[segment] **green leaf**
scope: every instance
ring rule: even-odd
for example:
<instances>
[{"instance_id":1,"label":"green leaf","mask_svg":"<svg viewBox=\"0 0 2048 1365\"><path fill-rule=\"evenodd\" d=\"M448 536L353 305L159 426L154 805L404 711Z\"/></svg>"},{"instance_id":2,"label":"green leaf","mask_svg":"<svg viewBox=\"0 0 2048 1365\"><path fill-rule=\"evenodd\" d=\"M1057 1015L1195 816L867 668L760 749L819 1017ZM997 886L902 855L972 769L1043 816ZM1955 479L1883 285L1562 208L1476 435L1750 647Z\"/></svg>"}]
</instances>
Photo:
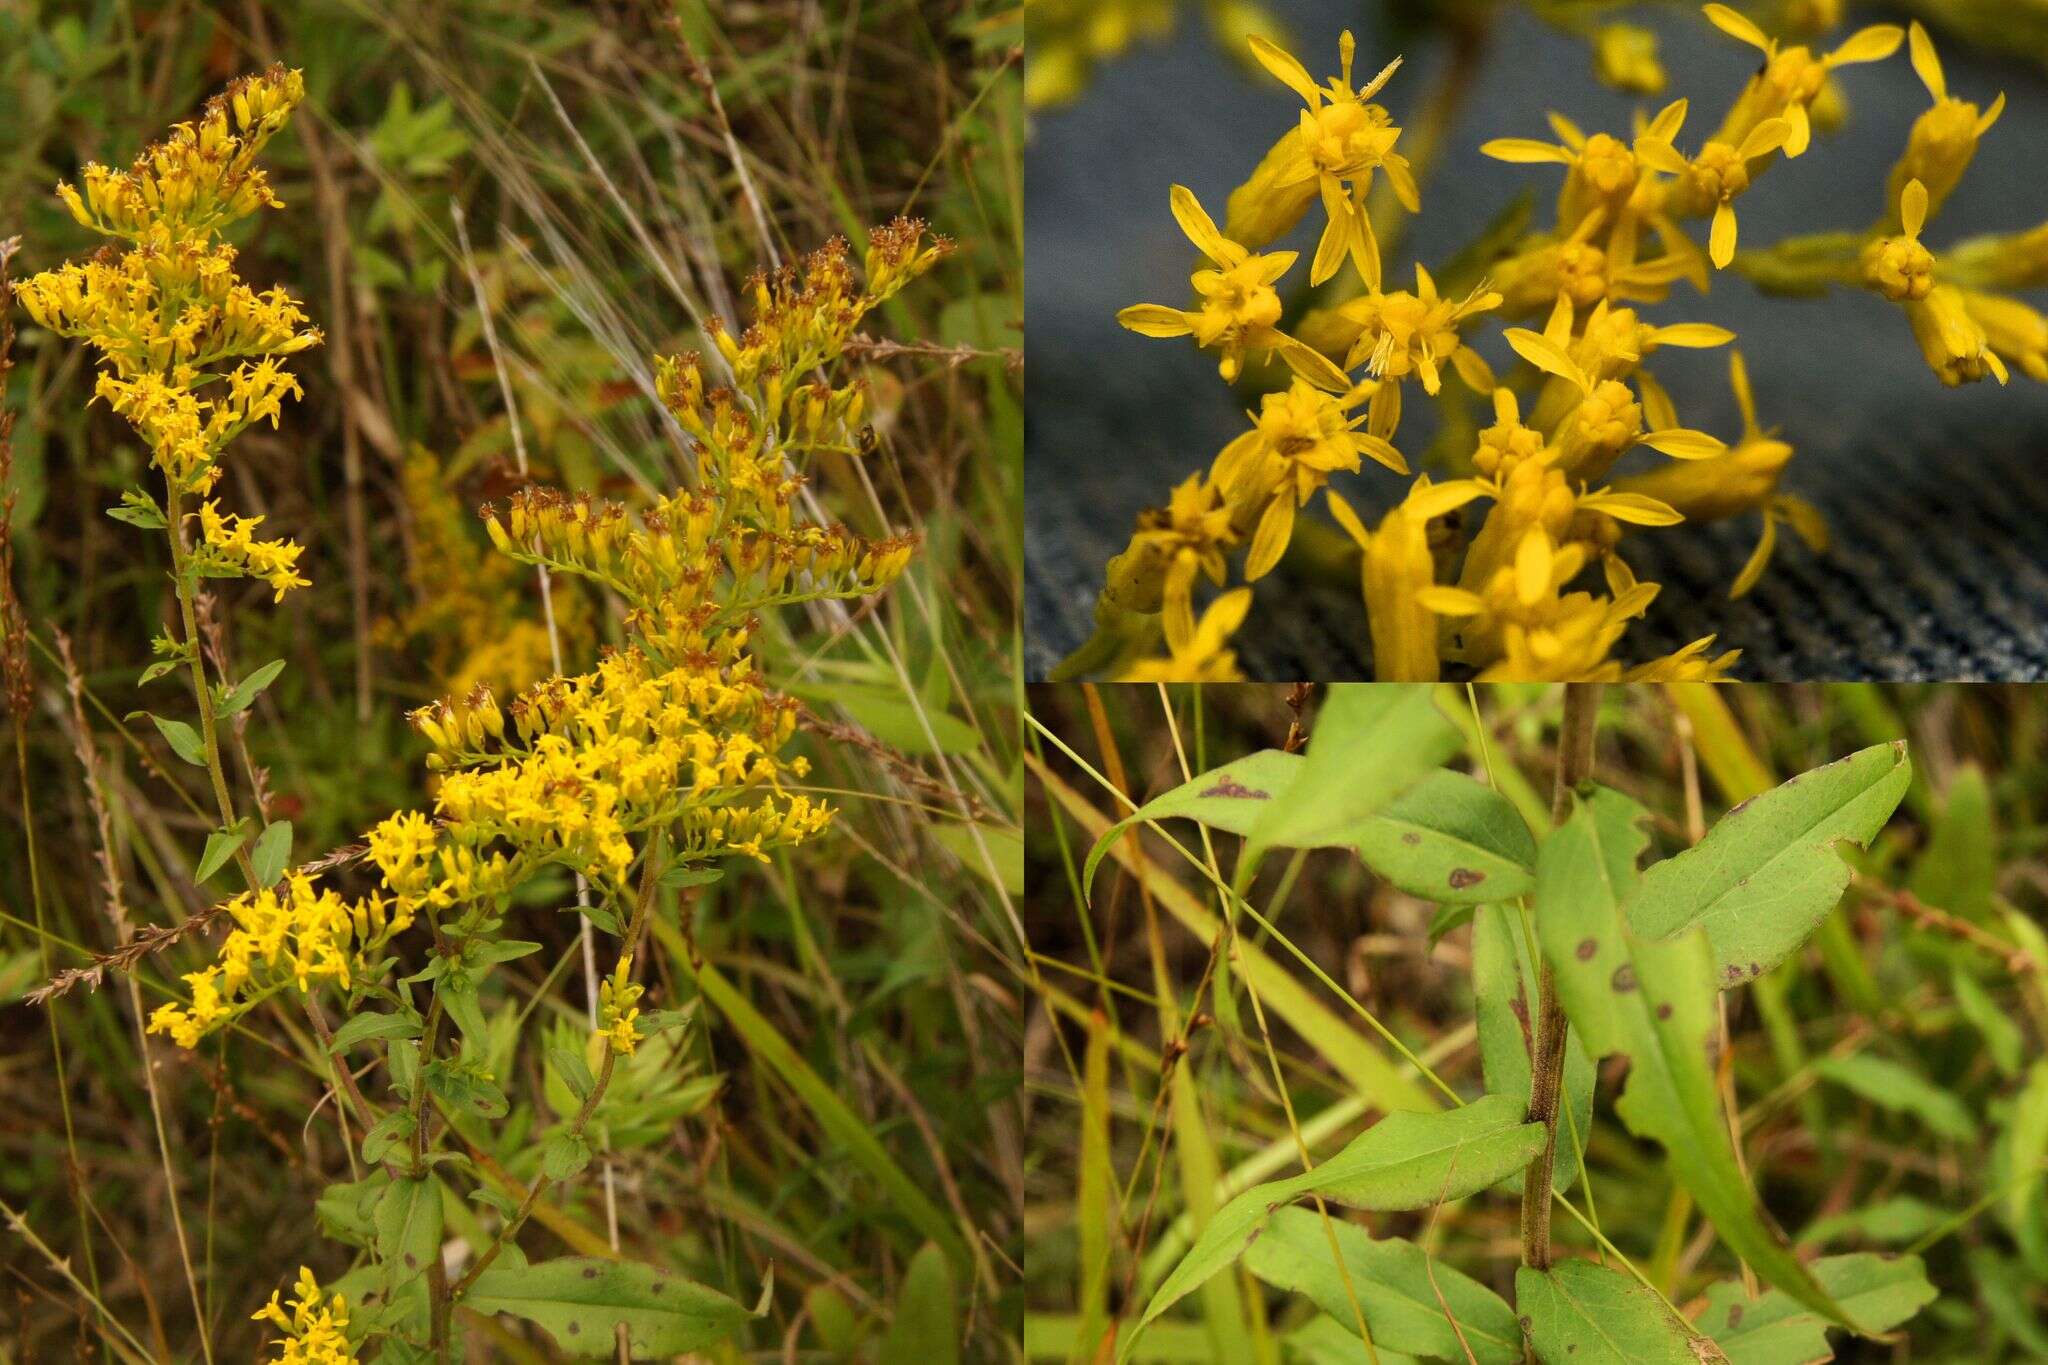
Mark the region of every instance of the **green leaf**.
<instances>
[{"instance_id":1,"label":"green leaf","mask_svg":"<svg viewBox=\"0 0 2048 1365\"><path fill-rule=\"evenodd\" d=\"M223 718L233 715L249 707L260 693L269 686L284 669L286 661L279 659L267 663L244 678L221 698L216 708L216 717Z\"/></svg>"},{"instance_id":2,"label":"green leaf","mask_svg":"<svg viewBox=\"0 0 2048 1365\"><path fill-rule=\"evenodd\" d=\"M564 1131L551 1136L543 1146L542 1171L553 1181L564 1181L581 1172L593 1158L589 1142L583 1135Z\"/></svg>"},{"instance_id":3,"label":"green leaf","mask_svg":"<svg viewBox=\"0 0 2048 1365\"><path fill-rule=\"evenodd\" d=\"M2010 1108L2005 1130L2006 1162L2012 1182L2006 1191L2002 1215L2025 1251L2037 1250L2042 1207L2048 1186L2043 1167L2048 1160L2048 1058L2034 1062L2026 1082Z\"/></svg>"},{"instance_id":4,"label":"green leaf","mask_svg":"<svg viewBox=\"0 0 2048 1365\"><path fill-rule=\"evenodd\" d=\"M547 1049L547 1059L562 1079L578 1102L585 1100L595 1087L595 1079L583 1054L575 1049L563 1046L558 1046Z\"/></svg>"},{"instance_id":5,"label":"green leaf","mask_svg":"<svg viewBox=\"0 0 2048 1365\"><path fill-rule=\"evenodd\" d=\"M365 1132L361 1144L361 1156L367 1164L376 1165L382 1162L395 1144L409 1140L415 1131L415 1119L408 1108L395 1108L383 1116Z\"/></svg>"},{"instance_id":6,"label":"green leaf","mask_svg":"<svg viewBox=\"0 0 2048 1365\"><path fill-rule=\"evenodd\" d=\"M1350 840L1342 834L1413 786L1462 747L1462 736L1437 707L1432 685L1332 684L1317 716L1299 776L1288 789L1286 799L1265 804L1246 838L1241 880L1270 847L1319 847Z\"/></svg>"},{"instance_id":7,"label":"green leaf","mask_svg":"<svg viewBox=\"0 0 2048 1365\"><path fill-rule=\"evenodd\" d=\"M931 836L968 870L1015 896L1024 895L1024 841L1019 831L984 822L974 825L955 822L940 822L926 826Z\"/></svg>"},{"instance_id":8,"label":"green leaf","mask_svg":"<svg viewBox=\"0 0 2048 1365\"><path fill-rule=\"evenodd\" d=\"M1820 1218L1801 1230L1796 1240L1802 1245L1824 1245L1846 1236L1881 1245L1905 1245L1943 1225L1952 1215L1952 1210L1915 1197L1899 1196L1891 1199Z\"/></svg>"},{"instance_id":9,"label":"green leaf","mask_svg":"<svg viewBox=\"0 0 2048 1365\"><path fill-rule=\"evenodd\" d=\"M1307 1207L1277 1210L1265 1230L1244 1253L1243 1264L1251 1274L1278 1288L1305 1295L1357 1340L1357 1317L1329 1241L1333 1232L1350 1286L1377 1349L1456 1360L1466 1359L1466 1346L1478 1365L1514 1365L1522 1359L1522 1335L1513 1309L1489 1289L1448 1265L1434 1264L1422 1249L1401 1238L1375 1240L1359 1225L1333 1217L1326 1232L1322 1217Z\"/></svg>"},{"instance_id":10,"label":"green leaf","mask_svg":"<svg viewBox=\"0 0 2048 1365\"><path fill-rule=\"evenodd\" d=\"M663 871L658 878L659 885L666 889L690 888L715 883L723 877L722 869L711 867L694 867L685 863L676 863Z\"/></svg>"},{"instance_id":11,"label":"green leaf","mask_svg":"<svg viewBox=\"0 0 2048 1365\"><path fill-rule=\"evenodd\" d=\"M2002 1073L2009 1077L2017 1075L2022 1065L2024 1037L2017 1023L1992 997L1990 993L1965 964L1958 962L1952 965L1950 980L1959 1012L1983 1037L1986 1050Z\"/></svg>"},{"instance_id":12,"label":"green leaf","mask_svg":"<svg viewBox=\"0 0 2048 1365\"><path fill-rule=\"evenodd\" d=\"M1751 1301L1740 1282L1720 1282L1707 1289L1707 1305L1696 1322L1721 1348L1732 1365L1798 1365L1831 1359L1825 1321L1774 1289ZM1817 1260L1810 1267L1816 1279L1872 1331L1886 1331L1905 1322L1938 1296L1917 1256L1890 1258L1865 1252Z\"/></svg>"},{"instance_id":13,"label":"green leaf","mask_svg":"<svg viewBox=\"0 0 2048 1365\"><path fill-rule=\"evenodd\" d=\"M1652 940L1672 940L1699 926L1712 946L1716 981L1726 986L1756 977L1778 964L1803 943L1836 904L1852 873L1836 846L1845 841L1864 847L1886 823L1910 784L1911 766L1902 740L1865 749L1796 777L1730 810L1696 846L1649 869L1626 913L1632 931Z\"/></svg>"},{"instance_id":14,"label":"green leaf","mask_svg":"<svg viewBox=\"0 0 2048 1365\"><path fill-rule=\"evenodd\" d=\"M1933 823L1926 848L1915 863L1907 887L1919 901L1982 924L1992 916L1999 864L1996 810L1983 769L1974 764L1964 764L1955 771Z\"/></svg>"},{"instance_id":15,"label":"green leaf","mask_svg":"<svg viewBox=\"0 0 2048 1365\"><path fill-rule=\"evenodd\" d=\"M1645 843L1642 808L1623 794L1598 787L1574 799L1569 819L1546 837L1539 852L1535 904L1539 941L1555 972L1561 1004L1593 1060L1619 1053L1631 1063L1617 1112L1631 1132L1664 1146L1672 1176L1689 1191L1730 1249L1769 1282L1831 1319L1853 1327L1842 1308L1817 1284L1765 1218L1733 1149L1715 1075L1719 1020L1713 949L1698 924L1679 937L1654 942L1627 932L1621 908L1635 886L1635 860Z\"/></svg>"},{"instance_id":16,"label":"green leaf","mask_svg":"<svg viewBox=\"0 0 2048 1365\"><path fill-rule=\"evenodd\" d=\"M1548 1365L1698 1365L1721 1358L1710 1343L1697 1336L1648 1289L1623 1272L1586 1260L1567 1260L1544 1272L1525 1265L1516 1270L1516 1307L1528 1327L1528 1336L1538 1357Z\"/></svg>"},{"instance_id":17,"label":"green leaf","mask_svg":"<svg viewBox=\"0 0 2048 1365\"><path fill-rule=\"evenodd\" d=\"M425 1065L424 1076L430 1091L445 1102L484 1118L502 1118L509 1108L504 1094L494 1082L473 1068L460 1067L444 1059L438 1059Z\"/></svg>"},{"instance_id":18,"label":"green leaf","mask_svg":"<svg viewBox=\"0 0 2048 1365\"><path fill-rule=\"evenodd\" d=\"M1446 904L1473 904L1523 895L1531 888L1536 842L1512 804L1485 785L1457 772L1431 771L1378 812L1325 832L1318 843L1291 845L1352 847L1376 874L1409 894ZM1270 802L1293 802L1292 790L1308 762L1301 756L1268 749L1216 768L1151 801L1108 831L1091 852L1083 873L1087 883L1114 840L1138 821L1185 817L1229 833L1250 834Z\"/></svg>"},{"instance_id":19,"label":"green leaf","mask_svg":"<svg viewBox=\"0 0 2048 1365\"><path fill-rule=\"evenodd\" d=\"M1432 773L1351 830L1349 841L1373 872L1407 893L1439 903L1469 904L1508 900L1526 894L1532 886L1537 844L1524 820L1508 800L1486 785L1461 773L1441 770Z\"/></svg>"},{"instance_id":20,"label":"green leaf","mask_svg":"<svg viewBox=\"0 0 2048 1365\"><path fill-rule=\"evenodd\" d=\"M395 1179L377 1202L374 1220L376 1254L395 1283L425 1274L429 1261L439 1256L444 1218L439 1182L430 1175Z\"/></svg>"},{"instance_id":21,"label":"green leaf","mask_svg":"<svg viewBox=\"0 0 2048 1365\"><path fill-rule=\"evenodd\" d=\"M1285 794L1302 772L1303 757L1278 750L1263 750L1211 770L1154 799L1108 829L1095 843L1084 865L1083 886L1088 888L1102 859L1131 826L1141 822L1184 816L1216 829L1241 835L1250 833L1265 805Z\"/></svg>"},{"instance_id":22,"label":"green leaf","mask_svg":"<svg viewBox=\"0 0 2048 1365\"><path fill-rule=\"evenodd\" d=\"M148 492L140 489L123 490L119 505L106 509L110 518L145 529L157 530L166 528L168 523L162 509Z\"/></svg>"},{"instance_id":23,"label":"green leaf","mask_svg":"<svg viewBox=\"0 0 2048 1365\"><path fill-rule=\"evenodd\" d=\"M1472 941L1472 971L1482 1068L1488 1092L1528 1099L1532 1089L1530 1021L1536 996L1536 976L1516 909L1505 906L1481 906L1476 911ZM1596 1071L1577 1032L1567 1031L1563 1103L1553 1164L1553 1185L1562 1193L1570 1190L1580 1171L1579 1152L1590 1139ZM1507 1188L1520 1191L1520 1171L1503 1182Z\"/></svg>"},{"instance_id":24,"label":"green leaf","mask_svg":"<svg viewBox=\"0 0 2048 1365\"><path fill-rule=\"evenodd\" d=\"M354 1015L334 1031L330 1052L338 1054L359 1042L397 1038L418 1038L422 1031L421 1021L415 1016L369 1012Z\"/></svg>"},{"instance_id":25,"label":"green leaf","mask_svg":"<svg viewBox=\"0 0 2048 1365\"><path fill-rule=\"evenodd\" d=\"M215 830L209 834L194 875L195 882L203 883L212 877L228 862L247 839L249 831L249 823L243 820L231 829Z\"/></svg>"},{"instance_id":26,"label":"green leaf","mask_svg":"<svg viewBox=\"0 0 2048 1365\"><path fill-rule=\"evenodd\" d=\"M1866 1053L1822 1057L1811 1063L1814 1073L1889 1111L1910 1113L1939 1135L1961 1143L1971 1140L1978 1126L1969 1108L1957 1098L1901 1064Z\"/></svg>"},{"instance_id":27,"label":"green leaf","mask_svg":"<svg viewBox=\"0 0 2048 1365\"><path fill-rule=\"evenodd\" d=\"M1176 1302L1237 1259L1264 1228L1273 1211L1313 1194L1361 1210L1396 1210L1420 1208L1467 1196L1524 1166L1542 1149L1545 1134L1541 1125L1524 1122L1527 1101L1503 1095L1489 1095L1462 1108L1434 1113L1395 1113L1387 1115L1328 1160L1300 1175L1252 1186L1217 1209L1188 1253L1159 1285L1139 1322L1121 1341L1118 1360L1125 1361L1142 1330Z\"/></svg>"},{"instance_id":28,"label":"green leaf","mask_svg":"<svg viewBox=\"0 0 2048 1365\"><path fill-rule=\"evenodd\" d=\"M267 887L274 884L290 864L293 830L291 821L281 820L265 826L252 851L252 859L257 882L260 886Z\"/></svg>"},{"instance_id":29,"label":"green leaf","mask_svg":"<svg viewBox=\"0 0 2048 1365\"><path fill-rule=\"evenodd\" d=\"M159 717L151 713L145 713L179 757L193 766L207 767L206 753L201 735L188 723Z\"/></svg>"},{"instance_id":30,"label":"green leaf","mask_svg":"<svg viewBox=\"0 0 2048 1365\"><path fill-rule=\"evenodd\" d=\"M391 1182L388 1173L380 1169L360 1181L335 1183L326 1187L314 1203L316 1220L325 1235L353 1246L368 1247L373 1237L373 1213L384 1191Z\"/></svg>"},{"instance_id":31,"label":"green leaf","mask_svg":"<svg viewBox=\"0 0 2048 1365\"><path fill-rule=\"evenodd\" d=\"M480 1274L462 1300L467 1307L482 1313L506 1313L540 1324L562 1349L581 1355L608 1355L616 1326L626 1325L631 1349L636 1356L667 1356L701 1349L723 1341L751 1316L748 1310L719 1292L649 1265L587 1257L565 1257L522 1266L493 1265Z\"/></svg>"},{"instance_id":32,"label":"green leaf","mask_svg":"<svg viewBox=\"0 0 2048 1365\"><path fill-rule=\"evenodd\" d=\"M914 1365L958 1365L960 1360L959 1299L952 1271L941 1248L929 1241L914 1255L906 1268L890 1330L882 1341L877 1359Z\"/></svg>"}]
</instances>

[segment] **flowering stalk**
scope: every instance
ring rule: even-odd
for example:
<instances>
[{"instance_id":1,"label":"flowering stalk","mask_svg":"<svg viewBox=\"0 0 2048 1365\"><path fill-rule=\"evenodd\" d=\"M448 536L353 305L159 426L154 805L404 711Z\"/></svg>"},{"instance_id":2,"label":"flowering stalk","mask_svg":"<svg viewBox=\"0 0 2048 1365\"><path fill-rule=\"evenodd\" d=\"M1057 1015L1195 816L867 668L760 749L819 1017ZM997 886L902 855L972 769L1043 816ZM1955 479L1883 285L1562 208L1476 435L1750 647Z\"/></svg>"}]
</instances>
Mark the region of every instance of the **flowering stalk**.
<instances>
[{"instance_id":1,"label":"flowering stalk","mask_svg":"<svg viewBox=\"0 0 2048 1365\"><path fill-rule=\"evenodd\" d=\"M1557 987L1556 974L1548 958L1538 954L1538 1000L1531 1041L1531 1094L1527 1120L1545 1126L1544 1147L1525 1170L1521 1214L1523 1262L1540 1271L1551 1265L1550 1221L1559 1101L1562 1090L1568 1027ZM1562 824L1569 815L1576 790L1593 776L1600 683L1566 683L1564 691L1564 712L1558 744L1558 763L1553 793L1553 824Z\"/></svg>"}]
</instances>

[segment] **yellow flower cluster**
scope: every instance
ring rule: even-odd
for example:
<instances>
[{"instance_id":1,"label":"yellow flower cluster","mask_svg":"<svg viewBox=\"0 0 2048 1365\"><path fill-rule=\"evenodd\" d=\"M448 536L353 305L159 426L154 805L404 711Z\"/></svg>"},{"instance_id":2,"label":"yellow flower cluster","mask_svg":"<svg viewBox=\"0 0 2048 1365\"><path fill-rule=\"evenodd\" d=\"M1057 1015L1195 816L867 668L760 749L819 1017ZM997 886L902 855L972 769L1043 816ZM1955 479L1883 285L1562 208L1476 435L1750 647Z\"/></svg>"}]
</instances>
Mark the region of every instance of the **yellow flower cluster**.
<instances>
[{"instance_id":1,"label":"yellow flower cluster","mask_svg":"<svg viewBox=\"0 0 2048 1365\"><path fill-rule=\"evenodd\" d=\"M631 980L631 955L621 955L613 974L602 981L600 1010L601 1032L607 1046L617 1053L632 1054L641 1038L636 1022L640 1013L636 1003L644 993L644 987Z\"/></svg>"},{"instance_id":2,"label":"yellow flower cluster","mask_svg":"<svg viewBox=\"0 0 2048 1365\"><path fill-rule=\"evenodd\" d=\"M285 398L301 396L299 386L280 361L321 341L297 303L281 287L258 292L237 276L235 249L220 239L221 231L240 218L279 203L255 158L305 94L300 72L277 68L237 81L208 104L198 121L176 125L165 140L146 149L125 172L90 162L81 173L81 186L59 185L58 193L81 224L129 245L35 275L16 288L30 317L59 335L85 339L102 358L96 394L137 430L166 481L174 519L182 496L207 494L218 480L220 452L246 427L266 419L275 427ZM264 576L278 592L300 584L276 541L251 560L227 549L213 558L209 572Z\"/></svg>"},{"instance_id":3,"label":"yellow flower cluster","mask_svg":"<svg viewBox=\"0 0 2048 1365\"><path fill-rule=\"evenodd\" d=\"M1725 4L1703 6L1708 22L1761 53L1762 62L1715 128L1689 153L1678 149L1690 106L1680 98L1618 138L1551 116L1555 140L1495 138L1481 149L1499 160L1562 166L1554 224L1499 249L1484 281L1467 267L1453 292L1417 264L1413 291L1386 289L1367 191L1382 172L1399 207L1415 213L1420 199L1397 122L1376 100L1400 61L1357 84L1351 34L1340 39L1340 74L1319 85L1293 56L1259 37L1247 43L1256 62L1304 102L1299 116L1232 196L1220 229L1184 187L1171 191L1173 216L1208 263L1193 275L1194 306L1133 305L1118 317L1143 336L1192 336L1231 380L1260 360L1282 361L1246 430L1161 507L1142 513L1128 547L1108 563L1094 637L1055 674L1194 679L1234 675L1229 638L1250 605L1232 592L1197 621L1196 583L1228 587L1235 555L1247 584L1270 574L1296 540L1298 514L1319 497L1354 545L1379 679L1437 680L1447 667L1487 680L1722 678L1737 655L1712 652L1712 637L1632 668L1612 657L1630 623L1650 608L1659 586L1639 581L1619 553L1628 530L1761 514L1763 534L1730 589L1739 598L1760 579L1785 525L1818 550L1827 538L1817 510L1778 489L1794 448L1759 424L1740 354L1729 362L1744 429L1733 444L1685 426L1649 362L1660 349L1724 347L1735 335L1705 323L1654 323L1640 312L1738 262L1737 202L1765 172L1808 152L1815 130L1839 121L1838 70L1890 57L1907 35L1894 25L1868 26L1827 50L1774 38ZM2048 317L1994 290L2048 282L2048 229L1966 244L1938 258L1919 237L1999 113L1950 96L1930 41L1912 25L1911 58L1936 104L1917 121L1890 183L1889 222L1863 239L1744 254L1740 264L1768 285L1854 279L1902 304L1933 369L1949 384L2005 372L2006 361L2048 380ZM1297 254L1264 250L1320 204L1323 222L1308 277L1317 286L1354 267L1340 294L1288 326L1278 286ZM1398 444L1404 387L1412 377L1452 415L1437 454L1451 478L1413 475ZM1412 481L1406 494L1370 528L1329 483L1336 472L1359 472L1365 458ZM1594 40L1616 83L1648 91L1662 85L1652 44L1619 28ZM1506 327L1503 338L1526 367L1500 380L1471 343L1474 323L1493 313L1542 325ZM1810 5L1787 24L1796 37L1838 21L1840 6ZM1452 380L1493 406L1495 423L1475 431ZM1622 457L1644 447L1670 460L1614 478ZM1316 546L1308 555L1332 566L1343 553ZM1707 222L1704 250L1687 225Z\"/></svg>"},{"instance_id":4,"label":"yellow flower cluster","mask_svg":"<svg viewBox=\"0 0 2048 1365\"><path fill-rule=\"evenodd\" d=\"M420 917L474 911L479 922L544 866L570 867L622 901L638 854L634 840L665 829L679 863L739 855L766 861L770 850L807 840L831 824L832 808L786 788L809 772L805 758L784 755L797 729L798 705L768 689L749 647L763 608L786 602L869 595L900 576L915 546L909 536L870 540L798 518L792 452L832 441L857 449L863 394L857 382L834 388L814 379L785 391L783 375L825 367L842 356L858 319L939 258L918 225L903 221L874 231L863 288L852 285L843 244L815 253L803 268L756 282L757 319L739 339L711 328L737 386L705 391L696 357L664 367L663 399L697 443L697 484L636 512L616 503L529 488L482 512L493 543L514 560L588 578L619 598L631 637L584 673L543 678L501 705L486 685L411 712L410 721L432 747L426 765L440 775L430 811L398 811L368 832L366 853L383 886L354 906L296 876L283 891L242 896L230 905L238 924L213 967L192 976L193 1006L166 1006L151 1024L188 1046L271 984L351 983L366 955ZM250 536L255 521L223 516L209 502L201 507L203 554L229 558L283 586L293 556ZM623 975L606 989L611 1046L632 1051L638 989Z\"/></svg>"},{"instance_id":5,"label":"yellow flower cluster","mask_svg":"<svg viewBox=\"0 0 2048 1365\"><path fill-rule=\"evenodd\" d=\"M346 1299L339 1293L323 1300L321 1288L310 1269L302 1266L288 1308L280 1303L280 1293L274 1290L269 1302L252 1315L252 1320L269 1322L285 1334L274 1365L357 1365L358 1358L347 1337L349 1321Z\"/></svg>"},{"instance_id":6,"label":"yellow flower cluster","mask_svg":"<svg viewBox=\"0 0 2048 1365\"><path fill-rule=\"evenodd\" d=\"M303 993L326 981L347 989L381 948L413 922L413 910L402 901L394 903L379 893L353 902L296 871L274 886L240 894L225 906L234 924L212 965L183 977L193 996L190 1007L167 1003L151 1014L149 1032L168 1034L181 1047L193 1048L203 1036L239 1016L272 990L290 984Z\"/></svg>"},{"instance_id":7,"label":"yellow flower cluster","mask_svg":"<svg viewBox=\"0 0 2048 1365\"><path fill-rule=\"evenodd\" d=\"M221 513L215 500L207 499L193 518L200 524L201 534L188 562L202 575L227 577L244 576L262 579L272 587L275 601L294 588L309 586L309 581L297 574L296 564L303 547L287 540L257 540L252 532L265 518Z\"/></svg>"}]
</instances>

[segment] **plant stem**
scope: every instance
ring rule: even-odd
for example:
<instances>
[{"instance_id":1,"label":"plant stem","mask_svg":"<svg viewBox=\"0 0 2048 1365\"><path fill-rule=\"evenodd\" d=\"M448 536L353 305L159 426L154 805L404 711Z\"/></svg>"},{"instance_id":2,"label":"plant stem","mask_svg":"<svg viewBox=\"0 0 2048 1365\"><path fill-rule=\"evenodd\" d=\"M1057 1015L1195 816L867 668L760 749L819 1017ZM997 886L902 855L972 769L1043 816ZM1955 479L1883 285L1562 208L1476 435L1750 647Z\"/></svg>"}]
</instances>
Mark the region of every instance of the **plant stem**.
<instances>
[{"instance_id":1,"label":"plant stem","mask_svg":"<svg viewBox=\"0 0 2048 1365\"><path fill-rule=\"evenodd\" d=\"M523 1200L489 1247L453 1286L448 1296L451 1304L459 1300L516 1234L553 1181L544 1172L538 1175ZM620 959L630 958L644 934L660 872L663 837L658 832L649 844L634 912L621 946ZM569 1135L579 1137L604 1096L614 1070L617 1051L607 1043L596 1082L568 1126Z\"/></svg>"},{"instance_id":2,"label":"plant stem","mask_svg":"<svg viewBox=\"0 0 2048 1365\"><path fill-rule=\"evenodd\" d=\"M1531 1093L1528 1120L1545 1125L1545 1143L1525 1174L1521 1218L1523 1262L1544 1271L1551 1265L1551 1203L1559 1105L1568 1025L1558 998L1553 968L1538 956L1538 1006L1533 1024ZM1562 823L1570 812L1573 790L1592 775L1600 683L1569 683L1565 685L1564 709L1552 806L1553 825Z\"/></svg>"}]
</instances>

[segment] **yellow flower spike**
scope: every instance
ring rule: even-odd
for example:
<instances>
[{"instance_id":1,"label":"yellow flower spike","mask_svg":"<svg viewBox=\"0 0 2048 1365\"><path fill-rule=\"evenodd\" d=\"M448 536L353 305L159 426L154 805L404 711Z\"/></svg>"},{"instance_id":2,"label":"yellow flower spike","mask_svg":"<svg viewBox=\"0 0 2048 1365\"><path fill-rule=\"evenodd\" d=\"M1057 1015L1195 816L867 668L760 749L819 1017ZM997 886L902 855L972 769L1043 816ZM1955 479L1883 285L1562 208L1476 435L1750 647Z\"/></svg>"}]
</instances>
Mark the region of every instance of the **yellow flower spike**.
<instances>
[{"instance_id":1,"label":"yellow flower spike","mask_svg":"<svg viewBox=\"0 0 2048 1365\"><path fill-rule=\"evenodd\" d=\"M1909 46L1913 65L1934 104L1917 118L1909 134L1907 147L1892 170L1888 182L1888 209L1895 223L1900 218L1905 187L1913 180L1921 181L1929 197L1927 216L1937 213L1972 161L1979 141L2001 117L2006 100L2002 91L1981 114L1976 104L1950 95L1940 60L1924 28L1916 20L1909 28Z\"/></svg>"},{"instance_id":2,"label":"yellow flower spike","mask_svg":"<svg viewBox=\"0 0 2048 1365\"><path fill-rule=\"evenodd\" d=\"M1118 677L1121 682L1226 682L1243 680L1234 652L1225 646L1249 613L1253 590L1242 587L1221 595L1208 606L1189 638L1179 647L1170 649L1170 658L1137 660Z\"/></svg>"}]
</instances>

